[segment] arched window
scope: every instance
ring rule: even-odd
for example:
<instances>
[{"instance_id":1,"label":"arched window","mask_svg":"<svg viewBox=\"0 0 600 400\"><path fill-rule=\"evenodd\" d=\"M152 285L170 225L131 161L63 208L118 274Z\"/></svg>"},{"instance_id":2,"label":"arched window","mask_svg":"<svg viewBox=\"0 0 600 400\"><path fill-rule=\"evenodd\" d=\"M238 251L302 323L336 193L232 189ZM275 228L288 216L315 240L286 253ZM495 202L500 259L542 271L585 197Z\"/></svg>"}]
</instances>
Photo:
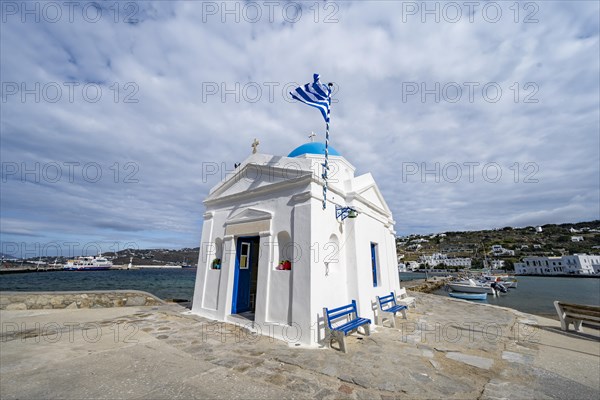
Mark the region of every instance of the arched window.
<instances>
[{"instance_id":1,"label":"arched window","mask_svg":"<svg viewBox=\"0 0 600 400\"><path fill-rule=\"evenodd\" d=\"M291 269L291 266L295 260L294 259L294 245L291 239L290 234L286 231L280 231L277 236L277 251L275 263L276 269L280 270L285 269Z\"/></svg>"},{"instance_id":2,"label":"arched window","mask_svg":"<svg viewBox=\"0 0 600 400\"><path fill-rule=\"evenodd\" d=\"M211 269L221 269L223 252L223 242L221 238L216 238L215 241L214 252L215 250L214 257L211 261L211 266L210 264Z\"/></svg>"}]
</instances>

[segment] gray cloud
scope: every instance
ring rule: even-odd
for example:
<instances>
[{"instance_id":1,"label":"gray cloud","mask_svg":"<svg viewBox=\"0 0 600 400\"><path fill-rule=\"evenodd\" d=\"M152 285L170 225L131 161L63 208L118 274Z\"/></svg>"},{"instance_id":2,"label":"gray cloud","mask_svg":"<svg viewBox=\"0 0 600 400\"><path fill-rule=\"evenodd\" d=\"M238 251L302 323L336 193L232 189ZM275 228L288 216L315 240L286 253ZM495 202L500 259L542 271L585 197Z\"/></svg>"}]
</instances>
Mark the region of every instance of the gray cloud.
<instances>
[{"instance_id":1,"label":"gray cloud","mask_svg":"<svg viewBox=\"0 0 600 400\"><path fill-rule=\"evenodd\" d=\"M317 18L307 6L298 22L289 22L276 7L272 24L265 9L260 22L234 21L232 15L208 14L202 2L139 2L134 23L122 23L129 10L121 10L117 24L105 8L101 20L90 24L76 11L73 23L64 18L54 24L46 20L21 22L21 15L3 15L1 64L3 88L1 119L2 192L2 243L27 242L28 234L40 243L66 240L136 243L141 247L192 247L199 243L203 209L201 201L223 173L248 156L252 139L259 138L263 152L282 156L304 141L311 130L322 134L323 124L316 111L286 101L285 84L309 82L314 71L340 86L332 112L332 143L360 172L372 172L392 209L399 234L600 219L600 141L598 4L594 2L538 2L537 23L523 23L529 10L522 9L517 21L508 3L499 3L503 15L497 23L486 22L477 6L471 23L466 13L454 24L444 14L438 23L430 16L403 14L407 2L339 2L336 23L322 22L334 8L322 8ZM489 162L499 166L503 176L496 183L481 171ZM490 83L503 90L498 102L492 102L480 89ZM12 82L33 89L36 93L7 95ZM431 93L422 98L420 88L434 89L439 83L440 101ZM478 163L471 183L465 163ZM460 180L452 179L453 164L462 165ZM61 179L53 183L53 164L61 166ZM466 83L477 84L471 103ZM422 176L423 168L435 169L439 162L439 172ZM418 85L419 94L406 95L411 85ZM56 87L62 91L59 101L52 102ZM457 87L463 91L460 100L453 102ZM406 168L417 165L418 172L410 175ZM103 96L92 103L98 86ZM70 99L68 82L76 82ZM206 174L216 164L217 175ZM23 183L23 167L30 171ZM218 94L206 92L217 85Z\"/></svg>"}]
</instances>

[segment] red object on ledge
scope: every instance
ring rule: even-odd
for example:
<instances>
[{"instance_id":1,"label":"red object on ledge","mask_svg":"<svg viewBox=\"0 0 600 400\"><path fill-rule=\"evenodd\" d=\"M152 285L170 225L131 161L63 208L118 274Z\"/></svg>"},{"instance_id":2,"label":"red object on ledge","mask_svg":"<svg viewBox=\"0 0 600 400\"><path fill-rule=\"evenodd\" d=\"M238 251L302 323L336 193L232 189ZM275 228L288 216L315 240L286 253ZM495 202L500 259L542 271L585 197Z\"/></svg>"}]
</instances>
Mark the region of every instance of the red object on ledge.
<instances>
[{"instance_id":1,"label":"red object on ledge","mask_svg":"<svg viewBox=\"0 0 600 400\"><path fill-rule=\"evenodd\" d=\"M279 270L291 270L291 263L289 260L285 260L285 261L280 262L276 269Z\"/></svg>"}]
</instances>

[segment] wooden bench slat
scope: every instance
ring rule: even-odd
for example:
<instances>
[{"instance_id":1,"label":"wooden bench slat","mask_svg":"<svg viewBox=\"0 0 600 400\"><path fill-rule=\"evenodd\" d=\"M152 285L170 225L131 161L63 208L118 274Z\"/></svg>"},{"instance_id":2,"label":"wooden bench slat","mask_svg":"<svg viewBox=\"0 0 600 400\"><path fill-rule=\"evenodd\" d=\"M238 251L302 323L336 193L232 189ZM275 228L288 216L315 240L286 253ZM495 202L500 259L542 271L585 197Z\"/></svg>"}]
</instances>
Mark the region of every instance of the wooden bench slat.
<instances>
[{"instance_id":1,"label":"wooden bench slat","mask_svg":"<svg viewBox=\"0 0 600 400\"><path fill-rule=\"evenodd\" d=\"M324 308L324 317L326 321L326 331L332 334L330 339L329 337L329 346L331 346L331 340L334 339L340 344L340 348L345 354L346 350L345 341L345 336L363 326L366 335L370 335L370 329L371 319L361 318L358 315L355 299L351 304L332 309ZM342 318L354 318L338 326L332 326L332 322Z\"/></svg>"},{"instance_id":2,"label":"wooden bench slat","mask_svg":"<svg viewBox=\"0 0 600 400\"><path fill-rule=\"evenodd\" d=\"M397 303L395 294L392 291L389 295L383 296L377 296L378 301L379 305L379 310L376 316L376 324L383 325L386 319L391 323L392 327L395 327L395 316L397 312L401 312L406 319L406 310L408 309L407 305L400 305ZM392 314L391 316L387 316L387 314ZM385 306L390 303L388 307Z\"/></svg>"},{"instance_id":3,"label":"wooden bench slat","mask_svg":"<svg viewBox=\"0 0 600 400\"><path fill-rule=\"evenodd\" d=\"M584 320L589 321L596 322L600 323L600 317L594 317L583 314L567 313L566 312L566 317L568 318Z\"/></svg>"},{"instance_id":4,"label":"wooden bench slat","mask_svg":"<svg viewBox=\"0 0 600 400\"><path fill-rule=\"evenodd\" d=\"M382 309L382 311L387 312L397 312L402 310L407 309L407 306L403 305L397 305L386 309Z\"/></svg>"},{"instance_id":5,"label":"wooden bench slat","mask_svg":"<svg viewBox=\"0 0 600 400\"><path fill-rule=\"evenodd\" d=\"M337 327L334 327L334 331L335 330L341 331L346 335L351 331L367 323L370 323L370 320L362 318L359 318Z\"/></svg>"},{"instance_id":6,"label":"wooden bench slat","mask_svg":"<svg viewBox=\"0 0 600 400\"><path fill-rule=\"evenodd\" d=\"M561 307L565 313L575 313L598 317L600 318L600 311L592 311L584 309L581 309L573 307Z\"/></svg>"},{"instance_id":7,"label":"wooden bench slat","mask_svg":"<svg viewBox=\"0 0 600 400\"><path fill-rule=\"evenodd\" d=\"M583 305L568 303L563 303L559 301L555 301L554 304L561 322L561 328L564 330L568 330L570 324L573 323L575 331L580 331L582 322L589 324L600 326L600 306Z\"/></svg>"},{"instance_id":8,"label":"wooden bench slat","mask_svg":"<svg viewBox=\"0 0 600 400\"><path fill-rule=\"evenodd\" d=\"M338 311L345 312L345 313L353 311L354 307L353 308L353 304L348 304L350 305L347 305L331 309L327 309L329 314L332 314L338 312Z\"/></svg>"},{"instance_id":9,"label":"wooden bench slat","mask_svg":"<svg viewBox=\"0 0 600 400\"><path fill-rule=\"evenodd\" d=\"M584 305L569 303L564 303L559 301L559 305L564 308L566 307L570 307L584 310L595 311L600 311L600 306L590 305Z\"/></svg>"}]
</instances>

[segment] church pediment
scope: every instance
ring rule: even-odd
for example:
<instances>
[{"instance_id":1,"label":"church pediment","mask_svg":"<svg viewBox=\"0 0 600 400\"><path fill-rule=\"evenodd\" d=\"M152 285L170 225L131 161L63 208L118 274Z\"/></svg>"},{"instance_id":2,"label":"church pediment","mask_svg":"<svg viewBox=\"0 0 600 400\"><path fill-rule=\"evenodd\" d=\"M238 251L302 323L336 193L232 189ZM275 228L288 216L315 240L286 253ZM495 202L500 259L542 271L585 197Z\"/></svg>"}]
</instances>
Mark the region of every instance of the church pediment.
<instances>
[{"instance_id":1,"label":"church pediment","mask_svg":"<svg viewBox=\"0 0 600 400\"><path fill-rule=\"evenodd\" d=\"M225 223L226 225L257 221L271 219L273 215L270 212L251 208L249 208L234 214L227 219Z\"/></svg>"},{"instance_id":2,"label":"church pediment","mask_svg":"<svg viewBox=\"0 0 600 400\"><path fill-rule=\"evenodd\" d=\"M210 193L205 201L207 202L241 194L247 194L251 192L269 190L268 186L273 186L273 190L285 183L293 184L295 182L312 174L310 171L304 171L299 169L283 168L266 165L246 164L232 176L218 184Z\"/></svg>"},{"instance_id":3,"label":"church pediment","mask_svg":"<svg viewBox=\"0 0 600 400\"><path fill-rule=\"evenodd\" d=\"M354 189L354 196L359 199L381 212L385 214L391 215L391 211L384 199L383 196L372 177L371 174L366 174L356 178L356 186Z\"/></svg>"}]
</instances>

